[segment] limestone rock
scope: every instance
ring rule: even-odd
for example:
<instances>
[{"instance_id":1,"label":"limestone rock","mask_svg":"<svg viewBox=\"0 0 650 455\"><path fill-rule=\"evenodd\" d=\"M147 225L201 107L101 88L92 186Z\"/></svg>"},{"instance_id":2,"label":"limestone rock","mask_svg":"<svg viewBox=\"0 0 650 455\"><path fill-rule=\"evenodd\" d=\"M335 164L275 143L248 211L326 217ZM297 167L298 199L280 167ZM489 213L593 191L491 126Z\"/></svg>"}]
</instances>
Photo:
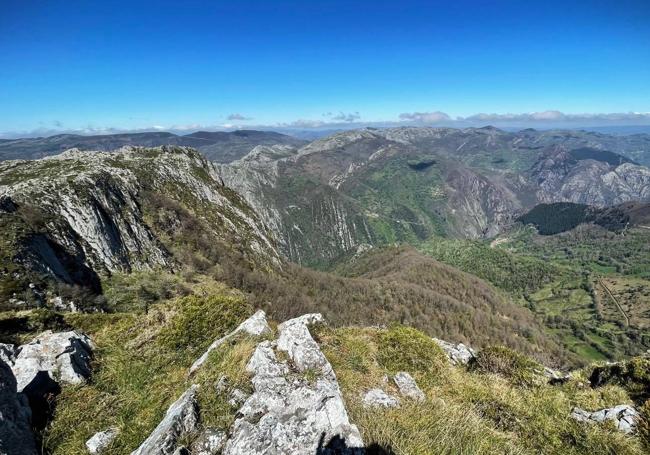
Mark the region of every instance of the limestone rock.
<instances>
[{"instance_id":1,"label":"limestone rock","mask_svg":"<svg viewBox=\"0 0 650 455\"><path fill-rule=\"evenodd\" d=\"M400 372L395 375L393 379L400 392L403 396L411 399L420 402L425 400L425 395L419 387L414 379L409 373L405 372Z\"/></svg>"},{"instance_id":2,"label":"limestone rock","mask_svg":"<svg viewBox=\"0 0 650 455\"><path fill-rule=\"evenodd\" d=\"M237 407L244 403L248 397L249 395L239 389L233 389L230 395L229 404L233 407Z\"/></svg>"},{"instance_id":3,"label":"limestone rock","mask_svg":"<svg viewBox=\"0 0 650 455\"><path fill-rule=\"evenodd\" d=\"M98 432L89 439L85 444L89 453L92 455L97 455L102 453L110 446L117 436L119 432L117 428L111 428L104 431Z\"/></svg>"},{"instance_id":4,"label":"limestone rock","mask_svg":"<svg viewBox=\"0 0 650 455\"><path fill-rule=\"evenodd\" d=\"M203 355L198 359L194 363L190 368L189 373L191 375L206 361L211 351L215 349L239 333L244 333L253 336L259 336L271 332L267 322L265 312L262 310L258 310L255 314L243 322L233 331L221 338L216 340L211 344Z\"/></svg>"},{"instance_id":5,"label":"limestone rock","mask_svg":"<svg viewBox=\"0 0 650 455\"><path fill-rule=\"evenodd\" d=\"M591 412L575 407L571 413L571 417L582 422L603 422L607 420L613 421L617 428L625 433L629 433L633 431L636 425L639 415L635 408L629 405L619 405L614 407Z\"/></svg>"},{"instance_id":6,"label":"limestone rock","mask_svg":"<svg viewBox=\"0 0 650 455\"><path fill-rule=\"evenodd\" d=\"M221 430L208 428L201 433L193 443L191 453L194 455L215 455L221 453L225 445L227 438L227 436L225 432Z\"/></svg>"},{"instance_id":7,"label":"limestone rock","mask_svg":"<svg viewBox=\"0 0 650 455\"><path fill-rule=\"evenodd\" d=\"M275 343L267 340L259 343L246 368L251 374L254 392L239 409L238 416L230 432L231 436L223 450L226 455L262 454L275 455L287 454L304 455L319 453L332 440L345 440L346 451L340 453L361 453L363 444L357 427L350 423L339 386L331 366L310 334L307 325L322 321L322 315L307 315L286 322L279 326L279 341ZM278 360L275 353L275 347L287 353L290 362L298 371L292 370L289 364ZM317 380L307 381L302 373L316 369Z\"/></svg>"},{"instance_id":8,"label":"limestone rock","mask_svg":"<svg viewBox=\"0 0 650 455\"><path fill-rule=\"evenodd\" d=\"M396 407L400 405L399 399L388 394L380 389L376 388L370 390L364 395L362 400L364 407L368 408L381 407L391 408L392 407Z\"/></svg>"},{"instance_id":9,"label":"limestone rock","mask_svg":"<svg viewBox=\"0 0 650 455\"><path fill-rule=\"evenodd\" d=\"M91 353L94 346L91 340L86 335L73 331L54 333L50 331L46 331L31 342L21 346L17 349L12 369L16 378L18 391L21 392L36 379L40 372L46 372L50 379L58 383L79 384L84 382L90 375L90 367Z\"/></svg>"},{"instance_id":10,"label":"limestone rock","mask_svg":"<svg viewBox=\"0 0 650 455\"><path fill-rule=\"evenodd\" d=\"M196 396L199 386L193 385L182 394L180 398L169 407L164 418L145 441L130 455L169 455L174 453L178 449L177 442L181 435L197 431L199 417Z\"/></svg>"},{"instance_id":11,"label":"limestone rock","mask_svg":"<svg viewBox=\"0 0 650 455\"><path fill-rule=\"evenodd\" d=\"M0 360L0 454L7 455L36 455L37 452L33 434L30 423L30 417L31 413L27 404L17 393L17 387L16 380L9 366L2 360Z\"/></svg>"},{"instance_id":12,"label":"limestone rock","mask_svg":"<svg viewBox=\"0 0 650 455\"><path fill-rule=\"evenodd\" d=\"M0 343L0 359L9 365L13 365L15 358L16 349L15 345L11 344Z\"/></svg>"},{"instance_id":13,"label":"limestone rock","mask_svg":"<svg viewBox=\"0 0 650 455\"><path fill-rule=\"evenodd\" d=\"M446 341L435 338L432 338L441 348L447 355L452 364L457 365L466 365L472 359L473 359L476 353L472 348L468 347L461 343L457 344L450 343Z\"/></svg>"}]
</instances>

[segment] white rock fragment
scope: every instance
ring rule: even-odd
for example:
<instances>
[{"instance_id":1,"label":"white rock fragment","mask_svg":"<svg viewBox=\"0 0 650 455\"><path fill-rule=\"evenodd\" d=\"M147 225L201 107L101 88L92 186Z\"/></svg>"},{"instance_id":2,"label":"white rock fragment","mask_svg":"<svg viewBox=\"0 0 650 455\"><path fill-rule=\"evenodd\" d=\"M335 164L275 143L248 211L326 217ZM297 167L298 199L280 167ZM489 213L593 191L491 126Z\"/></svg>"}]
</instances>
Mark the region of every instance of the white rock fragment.
<instances>
[{"instance_id":1,"label":"white rock fragment","mask_svg":"<svg viewBox=\"0 0 650 455\"><path fill-rule=\"evenodd\" d=\"M11 368L16 378L19 393L34 380L40 372L46 372L51 379L59 383L78 384L83 383L90 376L90 367L91 353L94 346L91 340L85 335L74 331L54 333L50 331L46 331L31 342L18 348Z\"/></svg>"},{"instance_id":2,"label":"white rock fragment","mask_svg":"<svg viewBox=\"0 0 650 455\"><path fill-rule=\"evenodd\" d=\"M410 399L421 402L425 400L425 395L419 387L414 379L409 373L405 372L398 372L393 379L401 395Z\"/></svg>"},{"instance_id":3,"label":"white rock fragment","mask_svg":"<svg viewBox=\"0 0 650 455\"><path fill-rule=\"evenodd\" d=\"M259 343L246 368L251 374L254 392L239 409L239 415L230 432L231 436L222 452L227 455L261 454L276 455L286 454L311 455L335 438L345 439L346 447L352 448L349 453L361 453L363 442L356 426L350 423L336 377L329 363L310 334L307 325L316 322L322 322L322 315L307 315L286 322L279 326L279 339L277 343L266 341ZM298 369L297 373L292 371L288 364L277 359L275 352L275 347L287 353L290 363ZM315 368L319 374L315 381L307 381L301 373Z\"/></svg>"},{"instance_id":4,"label":"white rock fragment","mask_svg":"<svg viewBox=\"0 0 650 455\"><path fill-rule=\"evenodd\" d=\"M228 403L233 407L238 407L245 402L249 395L239 389L233 389L230 395L230 398Z\"/></svg>"},{"instance_id":5,"label":"white rock fragment","mask_svg":"<svg viewBox=\"0 0 650 455\"><path fill-rule=\"evenodd\" d=\"M178 439L184 434L190 433L197 430L199 417L197 407L196 396L199 386L195 384L186 390L177 401L174 402L168 409L164 418L140 447L131 453L131 455L168 455L172 454L178 449L177 444Z\"/></svg>"},{"instance_id":6,"label":"white rock fragment","mask_svg":"<svg viewBox=\"0 0 650 455\"><path fill-rule=\"evenodd\" d=\"M369 408L384 407L388 408L395 407L399 406L400 402L398 398L392 396L380 389L376 388L368 391L363 397L362 402L364 407Z\"/></svg>"},{"instance_id":7,"label":"white rock fragment","mask_svg":"<svg viewBox=\"0 0 650 455\"><path fill-rule=\"evenodd\" d=\"M607 420L613 421L617 428L625 433L629 433L633 431L639 418L638 412L631 405L619 405L614 407L600 410L592 412L576 407L571 411L571 417L582 422L603 422Z\"/></svg>"},{"instance_id":8,"label":"white rock fragment","mask_svg":"<svg viewBox=\"0 0 650 455\"><path fill-rule=\"evenodd\" d=\"M102 453L110 446L117 436L119 432L117 428L111 428L104 431L98 432L89 439L85 444L88 451L91 455L97 455Z\"/></svg>"},{"instance_id":9,"label":"white rock fragment","mask_svg":"<svg viewBox=\"0 0 650 455\"><path fill-rule=\"evenodd\" d=\"M471 361L475 357L476 353L475 350L461 343L455 344L435 338L433 339L447 355L452 364L457 365L465 365Z\"/></svg>"},{"instance_id":10,"label":"white rock fragment","mask_svg":"<svg viewBox=\"0 0 650 455\"><path fill-rule=\"evenodd\" d=\"M0 359L9 365L13 365L14 364L16 349L15 345L11 344L0 343Z\"/></svg>"},{"instance_id":11,"label":"white rock fragment","mask_svg":"<svg viewBox=\"0 0 650 455\"><path fill-rule=\"evenodd\" d=\"M253 336L259 336L271 332L267 322L265 312L262 310L258 310L255 314L243 322L233 331L221 338L216 340L211 344L203 355L198 359L194 363L190 368L189 373L191 375L206 361L211 351L215 349L239 333L244 333Z\"/></svg>"},{"instance_id":12,"label":"white rock fragment","mask_svg":"<svg viewBox=\"0 0 650 455\"><path fill-rule=\"evenodd\" d=\"M192 445L191 453L194 455L215 455L221 453L225 445L227 438L227 436L225 432L221 430L208 428L203 431L197 438Z\"/></svg>"}]
</instances>

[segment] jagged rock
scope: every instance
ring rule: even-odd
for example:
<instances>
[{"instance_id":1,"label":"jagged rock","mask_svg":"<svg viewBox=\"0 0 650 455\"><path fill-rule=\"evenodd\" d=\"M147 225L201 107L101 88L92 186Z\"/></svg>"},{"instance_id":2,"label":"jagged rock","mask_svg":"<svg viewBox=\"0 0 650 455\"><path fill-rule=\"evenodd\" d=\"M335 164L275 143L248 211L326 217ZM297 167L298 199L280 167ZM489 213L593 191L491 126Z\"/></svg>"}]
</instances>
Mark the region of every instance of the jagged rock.
<instances>
[{"instance_id":1,"label":"jagged rock","mask_svg":"<svg viewBox=\"0 0 650 455\"><path fill-rule=\"evenodd\" d=\"M227 436L225 432L217 429L207 428L199 435L192 445L192 449L191 451L193 455L218 455L223 449L227 440Z\"/></svg>"},{"instance_id":2,"label":"jagged rock","mask_svg":"<svg viewBox=\"0 0 650 455\"><path fill-rule=\"evenodd\" d=\"M104 431L98 432L89 439L85 444L88 451L91 455L97 455L102 453L110 446L117 436L120 431L116 428L111 428Z\"/></svg>"},{"instance_id":3,"label":"jagged rock","mask_svg":"<svg viewBox=\"0 0 650 455\"><path fill-rule=\"evenodd\" d=\"M240 333L244 333L253 336L260 336L270 332L270 328L266 320L266 316L264 310L258 310L255 314L243 322L233 331L221 338L216 340L211 344L203 355L198 359L194 363L190 368L189 373L191 375L206 361L211 351L217 348L231 338Z\"/></svg>"},{"instance_id":4,"label":"jagged rock","mask_svg":"<svg viewBox=\"0 0 650 455\"><path fill-rule=\"evenodd\" d=\"M399 399L388 394L382 390L377 388L369 390L362 398L363 406L367 408L380 407L396 407L400 405Z\"/></svg>"},{"instance_id":5,"label":"jagged rock","mask_svg":"<svg viewBox=\"0 0 650 455\"><path fill-rule=\"evenodd\" d=\"M217 394L221 394L225 392L227 390L229 383L228 379L225 375L221 375L218 380L215 386L215 390Z\"/></svg>"},{"instance_id":6,"label":"jagged rock","mask_svg":"<svg viewBox=\"0 0 650 455\"><path fill-rule=\"evenodd\" d=\"M472 359L473 359L476 353L474 349L468 347L461 343L456 344L450 343L446 341L435 338L433 339L441 348L447 355L452 364L457 365L466 365Z\"/></svg>"},{"instance_id":7,"label":"jagged rock","mask_svg":"<svg viewBox=\"0 0 650 455\"><path fill-rule=\"evenodd\" d=\"M239 389L235 389L231 391L229 403L232 407L237 407L244 403L248 397L249 395Z\"/></svg>"},{"instance_id":8,"label":"jagged rock","mask_svg":"<svg viewBox=\"0 0 650 455\"><path fill-rule=\"evenodd\" d=\"M196 396L199 386L195 384L186 390L177 401L174 402L168 409L164 418L140 447L131 453L131 455L167 455L174 454L177 449L177 442L180 436L197 430L199 418Z\"/></svg>"},{"instance_id":9,"label":"jagged rock","mask_svg":"<svg viewBox=\"0 0 650 455\"><path fill-rule=\"evenodd\" d=\"M0 454L7 455L36 455L37 453L34 437L30 423L30 418L31 414L28 406L25 401L17 393L17 385L16 380L9 366L2 360L0 360Z\"/></svg>"},{"instance_id":10,"label":"jagged rock","mask_svg":"<svg viewBox=\"0 0 650 455\"><path fill-rule=\"evenodd\" d=\"M11 344L0 343L0 359L9 365L13 365L15 359L15 355L16 349L15 345Z\"/></svg>"},{"instance_id":11,"label":"jagged rock","mask_svg":"<svg viewBox=\"0 0 650 455\"><path fill-rule=\"evenodd\" d=\"M398 372L393 379L401 394L406 397L412 399L416 401L425 401L425 395L419 387L414 379L409 373L405 372Z\"/></svg>"},{"instance_id":12,"label":"jagged rock","mask_svg":"<svg viewBox=\"0 0 650 455\"><path fill-rule=\"evenodd\" d=\"M279 341L275 343L267 340L258 344L246 368L252 375L253 393L238 411L240 417L236 420L230 432L231 436L224 449L224 454L229 455L259 454L278 455L284 454L311 455L322 449L323 445L333 440L345 440L346 453L361 453L363 442L356 426L350 423L334 371L309 332L307 324L323 321L321 315L307 315L286 322L279 326ZM290 364L299 371L293 372L288 363L279 361L274 351L275 347L287 353ZM317 378L312 381L305 380L303 372L316 370Z\"/></svg>"},{"instance_id":13,"label":"jagged rock","mask_svg":"<svg viewBox=\"0 0 650 455\"><path fill-rule=\"evenodd\" d=\"M591 412L582 409L577 407L573 408L571 413L571 417L579 421L586 422L603 422L607 420L613 421L617 428L621 431L628 433L633 432L640 414L630 405L619 405L614 407Z\"/></svg>"},{"instance_id":14,"label":"jagged rock","mask_svg":"<svg viewBox=\"0 0 650 455\"><path fill-rule=\"evenodd\" d=\"M21 346L17 349L12 369L16 378L18 391L21 392L36 380L41 372L45 372L52 381L59 383L78 384L83 382L90 376L90 367L91 353L94 346L91 340L86 335L73 331L55 333L47 330L29 343Z\"/></svg>"}]
</instances>

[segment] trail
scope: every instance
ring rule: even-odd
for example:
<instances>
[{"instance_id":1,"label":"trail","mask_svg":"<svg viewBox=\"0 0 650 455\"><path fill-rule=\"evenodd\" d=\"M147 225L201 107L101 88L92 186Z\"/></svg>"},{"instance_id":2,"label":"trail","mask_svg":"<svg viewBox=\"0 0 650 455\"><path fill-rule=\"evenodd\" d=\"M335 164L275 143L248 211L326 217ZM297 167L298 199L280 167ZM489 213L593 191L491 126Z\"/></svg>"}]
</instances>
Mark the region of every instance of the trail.
<instances>
[{"instance_id":1,"label":"trail","mask_svg":"<svg viewBox=\"0 0 650 455\"><path fill-rule=\"evenodd\" d=\"M598 282L601 286L606 292L616 305L618 309L624 317L626 321L626 325L628 328L630 324L630 320L628 316L616 298L610 290L605 284L599 276L598 281Z\"/></svg>"}]
</instances>

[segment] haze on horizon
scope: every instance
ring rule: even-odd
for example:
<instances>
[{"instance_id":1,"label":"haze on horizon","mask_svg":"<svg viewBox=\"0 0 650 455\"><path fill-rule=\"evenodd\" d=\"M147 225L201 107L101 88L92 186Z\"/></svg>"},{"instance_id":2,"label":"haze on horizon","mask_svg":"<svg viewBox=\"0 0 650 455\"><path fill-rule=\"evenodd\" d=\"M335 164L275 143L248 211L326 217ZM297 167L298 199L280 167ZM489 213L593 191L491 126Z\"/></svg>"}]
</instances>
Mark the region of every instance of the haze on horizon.
<instances>
[{"instance_id":1,"label":"haze on horizon","mask_svg":"<svg viewBox=\"0 0 650 455\"><path fill-rule=\"evenodd\" d=\"M343 128L366 126L417 125L531 127L560 127L650 125L650 3L644 0L547 2L495 1L399 1L349 2L337 0L316 2L247 0L239 2L169 2L2 1L0 20L0 137L51 134L63 131L89 133L128 131L258 128L276 129Z\"/></svg>"}]
</instances>

